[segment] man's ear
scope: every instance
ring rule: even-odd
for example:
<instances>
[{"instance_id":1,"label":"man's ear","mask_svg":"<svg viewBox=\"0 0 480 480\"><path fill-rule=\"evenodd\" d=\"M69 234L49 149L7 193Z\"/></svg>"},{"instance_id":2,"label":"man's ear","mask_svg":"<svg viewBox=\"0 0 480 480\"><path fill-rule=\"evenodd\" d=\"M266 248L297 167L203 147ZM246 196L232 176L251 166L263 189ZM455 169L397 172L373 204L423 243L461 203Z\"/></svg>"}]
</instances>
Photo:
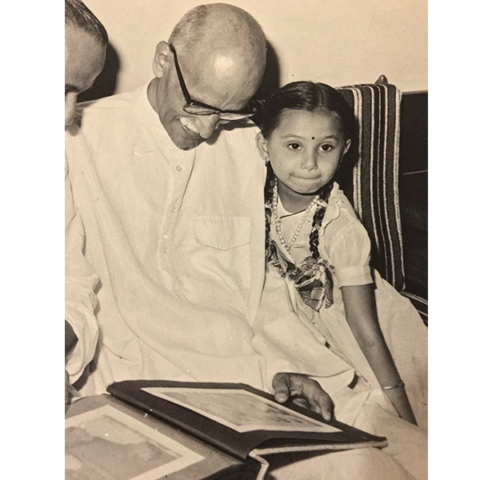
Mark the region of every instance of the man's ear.
<instances>
[{"instance_id":1,"label":"man's ear","mask_svg":"<svg viewBox=\"0 0 480 480\"><path fill-rule=\"evenodd\" d=\"M256 144L259 152L263 159L266 161L268 160L268 148L267 141L262 134L262 133L258 132L256 136Z\"/></svg>"},{"instance_id":2,"label":"man's ear","mask_svg":"<svg viewBox=\"0 0 480 480\"><path fill-rule=\"evenodd\" d=\"M169 63L168 54L169 56L170 49L167 42L161 41L157 46L155 51L155 55L153 61L153 72L156 78L162 78L166 70L166 67Z\"/></svg>"}]
</instances>

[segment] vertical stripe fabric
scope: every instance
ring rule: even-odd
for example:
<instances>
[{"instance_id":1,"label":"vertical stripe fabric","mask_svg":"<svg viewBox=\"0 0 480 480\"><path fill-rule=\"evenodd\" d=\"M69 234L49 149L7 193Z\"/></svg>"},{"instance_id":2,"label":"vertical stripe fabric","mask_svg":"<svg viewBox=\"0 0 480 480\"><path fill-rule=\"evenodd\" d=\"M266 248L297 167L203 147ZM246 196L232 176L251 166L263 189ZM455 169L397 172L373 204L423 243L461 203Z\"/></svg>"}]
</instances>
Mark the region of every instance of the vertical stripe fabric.
<instances>
[{"instance_id":1,"label":"vertical stripe fabric","mask_svg":"<svg viewBox=\"0 0 480 480\"><path fill-rule=\"evenodd\" d=\"M338 90L353 109L358 123L357 138L352 141L350 160L354 162L352 179L344 186L339 178L339 182L352 203L369 234L372 242L372 264L388 282L399 291L403 291L405 282L402 237L398 187L401 92L393 85L383 85L371 84L343 87Z\"/></svg>"}]
</instances>

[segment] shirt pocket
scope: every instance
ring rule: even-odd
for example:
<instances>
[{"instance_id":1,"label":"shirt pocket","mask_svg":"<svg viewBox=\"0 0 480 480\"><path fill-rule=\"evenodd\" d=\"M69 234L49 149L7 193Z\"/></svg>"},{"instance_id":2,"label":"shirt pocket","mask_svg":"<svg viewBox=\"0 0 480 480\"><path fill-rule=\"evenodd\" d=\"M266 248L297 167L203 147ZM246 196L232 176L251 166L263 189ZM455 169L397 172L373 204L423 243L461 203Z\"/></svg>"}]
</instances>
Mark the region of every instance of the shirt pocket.
<instances>
[{"instance_id":1,"label":"shirt pocket","mask_svg":"<svg viewBox=\"0 0 480 480\"><path fill-rule=\"evenodd\" d=\"M250 244L250 220L248 217L230 216L217 216L201 215L194 218L194 235L197 242L202 245L210 247L215 249L224 251L245 245Z\"/></svg>"}]
</instances>

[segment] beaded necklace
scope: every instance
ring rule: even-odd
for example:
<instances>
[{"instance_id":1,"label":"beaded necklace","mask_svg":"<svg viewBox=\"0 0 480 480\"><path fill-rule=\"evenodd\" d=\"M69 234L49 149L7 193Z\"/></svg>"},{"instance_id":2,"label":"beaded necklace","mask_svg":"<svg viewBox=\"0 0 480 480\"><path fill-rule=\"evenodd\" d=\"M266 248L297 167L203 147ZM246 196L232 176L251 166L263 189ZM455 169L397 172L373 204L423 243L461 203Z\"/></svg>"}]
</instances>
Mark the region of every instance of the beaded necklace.
<instances>
[{"instance_id":1,"label":"beaded necklace","mask_svg":"<svg viewBox=\"0 0 480 480\"><path fill-rule=\"evenodd\" d=\"M323 188L314 200L297 228L297 233L301 230L311 210L315 207L312 224L312 229L309 242L311 255L307 257L298 265L291 261L271 237L270 232L271 223L275 222L278 236L283 247L289 251L299 234L294 235L293 239L287 244L281 232L281 225L277 210L278 202L278 186L272 170L269 169L265 186L265 212L266 224L265 253L266 265L275 268L282 277L286 277L293 282L303 302L318 312L323 305L328 309L333 303L334 266L321 258L318 250L319 232L326 210L333 182Z\"/></svg>"},{"instance_id":2,"label":"beaded necklace","mask_svg":"<svg viewBox=\"0 0 480 480\"><path fill-rule=\"evenodd\" d=\"M278 235L280 242L285 249L290 253L291 249L298 237L311 211L314 207L318 207L319 195L316 195L306 209L292 237L288 243L286 241L283 234L281 224L281 220L278 214L278 182L275 177L275 181L273 189L272 208L275 223L276 231Z\"/></svg>"}]
</instances>

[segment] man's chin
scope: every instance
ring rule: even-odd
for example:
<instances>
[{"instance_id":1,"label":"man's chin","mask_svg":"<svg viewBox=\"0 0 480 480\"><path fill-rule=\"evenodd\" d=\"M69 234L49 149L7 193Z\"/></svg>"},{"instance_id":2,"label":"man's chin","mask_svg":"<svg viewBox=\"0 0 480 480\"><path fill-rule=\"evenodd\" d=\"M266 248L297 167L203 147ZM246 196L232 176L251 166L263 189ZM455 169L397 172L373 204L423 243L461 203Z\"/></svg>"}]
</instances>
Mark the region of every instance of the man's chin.
<instances>
[{"instance_id":1,"label":"man's chin","mask_svg":"<svg viewBox=\"0 0 480 480\"><path fill-rule=\"evenodd\" d=\"M174 141L175 144L179 149L187 151L195 148L205 139L201 138L200 139L190 140L183 140L178 142L178 143Z\"/></svg>"},{"instance_id":2,"label":"man's chin","mask_svg":"<svg viewBox=\"0 0 480 480\"><path fill-rule=\"evenodd\" d=\"M180 132L175 132L175 134L170 136L173 142L179 149L186 150L190 150L198 146L204 139L200 136L190 135L184 131L183 126Z\"/></svg>"}]
</instances>

